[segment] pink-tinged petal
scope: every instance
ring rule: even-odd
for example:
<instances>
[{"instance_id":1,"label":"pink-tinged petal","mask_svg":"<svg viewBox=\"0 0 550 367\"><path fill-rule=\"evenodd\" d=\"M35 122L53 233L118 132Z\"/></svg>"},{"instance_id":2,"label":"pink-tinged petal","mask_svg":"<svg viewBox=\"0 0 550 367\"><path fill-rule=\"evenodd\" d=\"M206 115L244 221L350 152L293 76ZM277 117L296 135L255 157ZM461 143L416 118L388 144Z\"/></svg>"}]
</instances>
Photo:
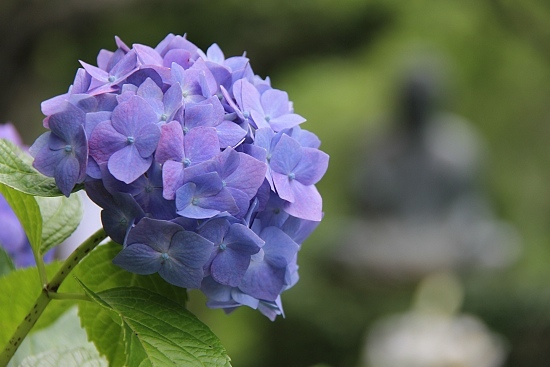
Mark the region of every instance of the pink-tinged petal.
<instances>
[{"instance_id":1,"label":"pink-tinged petal","mask_svg":"<svg viewBox=\"0 0 550 367\"><path fill-rule=\"evenodd\" d=\"M70 96L69 92L61 95L56 96L44 101L41 104L41 110L44 115L49 116L54 114L63 110ZM44 127L49 128L49 124Z\"/></svg>"},{"instance_id":2,"label":"pink-tinged petal","mask_svg":"<svg viewBox=\"0 0 550 367\"><path fill-rule=\"evenodd\" d=\"M167 67L171 67L172 63L174 63L180 66L185 69L188 69L192 64L191 58L191 54L189 51L181 49L173 49L168 51L164 57L163 65Z\"/></svg>"},{"instance_id":3,"label":"pink-tinged petal","mask_svg":"<svg viewBox=\"0 0 550 367\"><path fill-rule=\"evenodd\" d=\"M211 127L197 127L197 128L190 130L184 138L184 153L186 158L190 160L190 165L192 165L203 162L212 158L219 153L219 143L216 130Z\"/></svg>"},{"instance_id":4,"label":"pink-tinged petal","mask_svg":"<svg viewBox=\"0 0 550 367\"><path fill-rule=\"evenodd\" d=\"M273 130L277 132L287 128L292 128L306 121L306 119L301 116L297 114L288 114L271 119L270 118L269 124Z\"/></svg>"},{"instance_id":5,"label":"pink-tinged petal","mask_svg":"<svg viewBox=\"0 0 550 367\"><path fill-rule=\"evenodd\" d=\"M272 172L272 177L275 188L279 196L283 199L290 202L295 202L296 199L291 184L291 180L287 175L278 173L276 172Z\"/></svg>"},{"instance_id":6,"label":"pink-tinged petal","mask_svg":"<svg viewBox=\"0 0 550 367\"><path fill-rule=\"evenodd\" d=\"M285 212L293 216L304 219L314 221L321 221L323 216L322 209L322 200L321 196L314 185L305 186L295 180L292 183L292 187L296 200L292 203L285 203L284 208Z\"/></svg>"},{"instance_id":7,"label":"pink-tinged petal","mask_svg":"<svg viewBox=\"0 0 550 367\"><path fill-rule=\"evenodd\" d=\"M143 125L157 122L157 115L149 104L142 98L136 95L131 97L128 101L119 104L113 111L111 118L112 124L115 130L128 137L135 137L136 134Z\"/></svg>"},{"instance_id":8,"label":"pink-tinged petal","mask_svg":"<svg viewBox=\"0 0 550 367\"><path fill-rule=\"evenodd\" d=\"M161 56L151 47L139 44L134 44L133 47L136 53L138 61L140 65L155 65L159 66L163 65L163 60Z\"/></svg>"},{"instance_id":9,"label":"pink-tinged petal","mask_svg":"<svg viewBox=\"0 0 550 367\"><path fill-rule=\"evenodd\" d=\"M95 159L97 163L101 163L106 162L113 153L127 146L127 137L117 132L112 126L110 121L103 121L98 124L93 131L89 141L89 149L90 155Z\"/></svg>"},{"instance_id":10,"label":"pink-tinged petal","mask_svg":"<svg viewBox=\"0 0 550 367\"><path fill-rule=\"evenodd\" d=\"M328 166L329 158L328 154L313 148L302 148L303 154L302 159L295 169L295 178L303 184L306 185L312 185L318 182L323 176L327 170Z\"/></svg>"},{"instance_id":11,"label":"pink-tinged petal","mask_svg":"<svg viewBox=\"0 0 550 367\"><path fill-rule=\"evenodd\" d=\"M254 195L256 195L258 189L264 180L267 169L267 165L248 155L243 153L238 153L240 159L239 168L234 173L224 179L227 185L227 186L239 189L247 195L249 199L252 199Z\"/></svg>"},{"instance_id":12,"label":"pink-tinged petal","mask_svg":"<svg viewBox=\"0 0 550 367\"><path fill-rule=\"evenodd\" d=\"M117 151L109 158L108 165L108 169L115 178L128 184L134 181L147 171L152 162L152 156L146 159L142 158L134 145L129 145Z\"/></svg>"},{"instance_id":13,"label":"pink-tinged petal","mask_svg":"<svg viewBox=\"0 0 550 367\"><path fill-rule=\"evenodd\" d=\"M184 157L183 142L184 137L182 127L178 121L172 121L161 126L161 132L155 157L156 161L162 164L167 161L170 160L181 162Z\"/></svg>"},{"instance_id":14,"label":"pink-tinged petal","mask_svg":"<svg viewBox=\"0 0 550 367\"><path fill-rule=\"evenodd\" d=\"M135 145L141 157L146 158L151 156L156 149L159 141L160 135L160 131L159 127L155 124L150 123L145 125L138 131L137 136L135 141Z\"/></svg>"},{"instance_id":15,"label":"pink-tinged petal","mask_svg":"<svg viewBox=\"0 0 550 367\"><path fill-rule=\"evenodd\" d=\"M164 164L162 169L163 187L163 197L168 200L173 200L175 197L176 190L183 185L184 179L183 163L168 160Z\"/></svg>"}]
</instances>

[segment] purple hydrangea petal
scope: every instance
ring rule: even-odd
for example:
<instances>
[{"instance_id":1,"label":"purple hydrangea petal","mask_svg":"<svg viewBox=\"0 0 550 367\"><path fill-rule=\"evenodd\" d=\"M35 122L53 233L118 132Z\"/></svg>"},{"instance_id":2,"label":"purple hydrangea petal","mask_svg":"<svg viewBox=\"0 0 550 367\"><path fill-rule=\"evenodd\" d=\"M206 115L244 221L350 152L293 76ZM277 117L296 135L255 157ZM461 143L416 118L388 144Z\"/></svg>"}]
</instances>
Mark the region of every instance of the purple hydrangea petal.
<instances>
[{"instance_id":1,"label":"purple hydrangea petal","mask_svg":"<svg viewBox=\"0 0 550 367\"><path fill-rule=\"evenodd\" d=\"M89 141L89 145L90 153L98 163L107 162L110 156L115 152L124 148L127 144L127 137L121 134L116 130L113 127L110 121L105 121L98 124L93 131Z\"/></svg>"},{"instance_id":2,"label":"purple hydrangea petal","mask_svg":"<svg viewBox=\"0 0 550 367\"><path fill-rule=\"evenodd\" d=\"M322 200L321 196L314 185L304 186L300 182L294 181L293 184L293 191L296 198L300 198L292 203L289 202L285 204L284 209L287 213L296 217L313 221L320 221L322 218Z\"/></svg>"},{"instance_id":3,"label":"purple hydrangea petal","mask_svg":"<svg viewBox=\"0 0 550 367\"><path fill-rule=\"evenodd\" d=\"M175 120L161 126L161 131L157 149L155 156L156 159L160 164L170 160L177 161L182 161L184 156L183 151L183 140L184 138L183 131L180 124Z\"/></svg>"},{"instance_id":4,"label":"purple hydrangea petal","mask_svg":"<svg viewBox=\"0 0 550 367\"><path fill-rule=\"evenodd\" d=\"M139 64L144 65L162 65L163 61L162 57L151 47L139 44L134 44L133 47L136 53Z\"/></svg>"},{"instance_id":5,"label":"purple hydrangea petal","mask_svg":"<svg viewBox=\"0 0 550 367\"><path fill-rule=\"evenodd\" d=\"M329 155L319 150L311 148L302 148L303 155L301 160L295 168L294 172L295 174L295 179L306 185L313 185L319 181L325 173L328 167Z\"/></svg>"},{"instance_id":6,"label":"purple hydrangea petal","mask_svg":"<svg viewBox=\"0 0 550 367\"><path fill-rule=\"evenodd\" d=\"M173 200L175 197L176 190L183 185L184 181L183 168L184 168L182 164L178 162L172 161L166 161L163 165L162 171L163 185L163 197L168 200Z\"/></svg>"},{"instance_id":7,"label":"purple hydrangea petal","mask_svg":"<svg viewBox=\"0 0 550 367\"><path fill-rule=\"evenodd\" d=\"M109 171L115 178L126 183L130 183L134 181L150 168L152 161L152 157L144 158L140 155L135 145L129 145L114 153L109 159L108 164Z\"/></svg>"},{"instance_id":8,"label":"purple hydrangea petal","mask_svg":"<svg viewBox=\"0 0 550 367\"><path fill-rule=\"evenodd\" d=\"M298 142L287 135L283 134L274 149L271 156L270 163L270 167L275 171L282 174L288 174L293 173L293 171L302 158L303 154L302 149Z\"/></svg>"},{"instance_id":9,"label":"purple hydrangea petal","mask_svg":"<svg viewBox=\"0 0 550 367\"><path fill-rule=\"evenodd\" d=\"M159 141L160 135L160 131L159 127L155 124L146 124L138 131L136 135L135 146L142 158L146 158L150 157L156 149Z\"/></svg>"}]
</instances>

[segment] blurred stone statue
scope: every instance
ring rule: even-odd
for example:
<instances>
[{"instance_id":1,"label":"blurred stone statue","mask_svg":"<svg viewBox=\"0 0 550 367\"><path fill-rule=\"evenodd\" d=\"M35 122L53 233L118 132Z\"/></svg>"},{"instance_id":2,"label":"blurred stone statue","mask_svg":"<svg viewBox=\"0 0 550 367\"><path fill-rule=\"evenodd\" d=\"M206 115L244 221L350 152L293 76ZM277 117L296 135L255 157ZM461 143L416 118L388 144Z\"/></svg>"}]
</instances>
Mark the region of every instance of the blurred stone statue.
<instances>
[{"instance_id":1,"label":"blurred stone statue","mask_svg":"<svg viewBox=\"0 0 550 367\"><path fill-rule=\"evenodd\" d=\"M519 246L518 234L511 226L495 218L490 204L482 189L481 180L485 157L483 142L470 124L462 118L439 110L441 86L432 70L416 69L406 77L400 92L393 130L376 138L376 142L366 152L362 168L358 169L354 190L359 214L349 230L344 249L339 249L337 259L355 270L378 274L387 278L417 279L434 271L475 267L499 267L509 264L517 257Z\"/></svg>"}]
</instances>

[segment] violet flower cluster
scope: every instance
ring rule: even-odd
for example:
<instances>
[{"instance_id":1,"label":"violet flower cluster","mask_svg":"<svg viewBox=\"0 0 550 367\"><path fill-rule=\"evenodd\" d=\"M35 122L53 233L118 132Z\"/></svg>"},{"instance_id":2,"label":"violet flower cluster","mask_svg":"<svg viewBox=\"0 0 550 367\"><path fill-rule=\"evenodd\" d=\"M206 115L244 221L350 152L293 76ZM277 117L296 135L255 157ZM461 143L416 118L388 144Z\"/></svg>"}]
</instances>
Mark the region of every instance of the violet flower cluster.
<instances>
[{"instance_id":1,"label":"violet flower cluster","mask_svg":"<svg viewBox=\"0 0 550 367\"><path fill-rule=\"evenodd\" d=\"M35 265L35 261L32 249L21 223L4 197L0 193L0 222L2 225L0 232L0 245L8 254L16 267L26 267ZM0 124L0 139L5 139L13 143L22 149L26 150L21 138L14 125L10 123ZM43 257L46 262L53 260L54 252L50 251Z\"/></svg>"},{"instance_id":2,"label":"violet flower cluster","mask_svg":"<svg viewBox=\"0 0 550 367\"><path fill-rule=\"evenodd\" d=\"M296 258L301 244L322 219L322 199L315 186L327 169L329 156L318 149L321 141L312 133L300 128L305 119L294 112L286 92L271 87L269 78L263 79L254 74L247 56L226 57L215 43L205 53L184 37L170 34L154 48L139 44L129 47L118 38L116 52L102 50L97 57L97 67L83 62L68 92L43 102L44 126L50 130L40 136L30 150L35 157L34 167L47 176L54 177L59 189L67 196L82 182L90 198L102 208L102 223L109 236L124 247L112 262L125 269L138 274L158 274L170 284L187 288L200 288L208 298L208 306L229 312L242 305L257 309L271 319L282 313L280 294L298 281Z\"/></svg>"}]
</instances>

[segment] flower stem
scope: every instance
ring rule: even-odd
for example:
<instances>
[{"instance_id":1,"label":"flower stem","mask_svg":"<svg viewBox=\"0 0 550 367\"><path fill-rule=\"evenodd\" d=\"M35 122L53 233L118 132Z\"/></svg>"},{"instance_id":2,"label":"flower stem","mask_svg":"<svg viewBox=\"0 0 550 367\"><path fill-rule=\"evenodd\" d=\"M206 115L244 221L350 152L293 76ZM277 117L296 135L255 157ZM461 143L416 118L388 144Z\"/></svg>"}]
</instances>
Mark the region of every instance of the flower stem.
<instances>
[{"instance_id":1,"label":"flower stem","mask_svg":"<svg viewBox=\"0 0 550 367\"><path fill-rule=\"evenodd\" d=\"M88 298L83 295L67 293L57 293L59 288L68 275L85 256L95 248L98 244L104 240L107 236L104 230L100 229L91 236L77 248L73 252L65 261L50 282L44 285L35 303L18 327L0 355L0 367L5 367L9 362L17 350L23 340L30 331L46 307L52 299L62 299L83 300Z\"/></svg>"}]
</instances>

